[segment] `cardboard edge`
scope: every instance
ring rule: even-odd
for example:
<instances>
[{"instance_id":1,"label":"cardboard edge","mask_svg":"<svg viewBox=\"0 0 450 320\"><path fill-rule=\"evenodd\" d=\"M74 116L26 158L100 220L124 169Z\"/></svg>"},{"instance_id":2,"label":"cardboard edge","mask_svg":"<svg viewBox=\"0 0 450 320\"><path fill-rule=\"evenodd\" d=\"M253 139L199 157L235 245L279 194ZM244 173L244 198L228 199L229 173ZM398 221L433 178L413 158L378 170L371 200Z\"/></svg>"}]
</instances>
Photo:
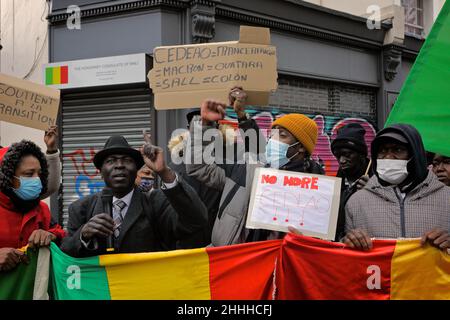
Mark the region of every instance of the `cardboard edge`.
<instances>
[{"instance_id":1,"label":"cardboard edge","mask_svg":"<svg viewBox=\"0 0 450 320\"><path fill-rule=\"evenodd\" d=\"M0 74L0 83L10 85L10 86L19 88L23 90L28 91L53 98L59 101L60 99L60 94L61 94L59 89L53 88L27 80L23 80L18 78L3 74Z\"/></svg>"},{"instance_id":2,"label":"cardboard edge","mask_svg":"<svg viewBox=\"0 0 450 320\"><path fill-rule=\"evenodd\" d=\"M340 200L340 188L341 178L336 177L332 177L324 175L304 173L296 172L292 172L297 175L304 176L324 177L329 179L334 182L333 199L334 206L332 206L331 211L329 225L327 234L304 230L298 228L298 230L302 232L303 235L312 237L316 237L325 240L334 241L335 237L337 222L339 212ZM254 200L254 195L256 191L256 180L260 173L262 169L268 172L277 173L281 170L269 168L258 168L255 171L253 182L255 185L252 185L251 196L249 208L247 216L246 228L253 229L264 229L282 232L289 232L287 227L280 226L258 222L251 220L251 214L253 209L255 198ZM337 211L333 211L333 208L337 209ZM338 191L336 194L336 188Z\"/></svg>"}]
</instances>

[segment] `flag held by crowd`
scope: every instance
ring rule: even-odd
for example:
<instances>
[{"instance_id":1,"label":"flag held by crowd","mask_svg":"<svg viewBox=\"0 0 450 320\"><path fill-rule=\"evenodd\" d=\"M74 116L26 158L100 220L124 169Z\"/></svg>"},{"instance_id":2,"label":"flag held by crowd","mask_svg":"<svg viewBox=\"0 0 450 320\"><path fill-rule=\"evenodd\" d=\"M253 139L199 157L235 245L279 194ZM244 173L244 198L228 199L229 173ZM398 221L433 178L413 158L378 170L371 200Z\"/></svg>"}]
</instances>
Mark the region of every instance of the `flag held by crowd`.
<instances>
[{"instance_id":1,"label":"flag held by crowd","mask_svg":"<svg viewBox=\"0 0 450 320\"><path fill-rule=\"evenodd\" d=\"M365 300L410 299L450 299L450 255L428 245L421 247L419 239L405 240L375 240L373 250L366 252L347 248L343 244L289 234L282 240L275 240L221 247L171 251L167 252L104 255L86 258L73 258L65 254L53 243L49 249L42 248L38 251L29 250L30 264L20 266L13 271L0 274L0 298L5 299L45 299L50 277L49 295L56 300L123 300L134 299L217 300L238 299L242 300L301 299L361 299ZM253 272L256 265L259 272Z\"/></svg>"}]
</instances>

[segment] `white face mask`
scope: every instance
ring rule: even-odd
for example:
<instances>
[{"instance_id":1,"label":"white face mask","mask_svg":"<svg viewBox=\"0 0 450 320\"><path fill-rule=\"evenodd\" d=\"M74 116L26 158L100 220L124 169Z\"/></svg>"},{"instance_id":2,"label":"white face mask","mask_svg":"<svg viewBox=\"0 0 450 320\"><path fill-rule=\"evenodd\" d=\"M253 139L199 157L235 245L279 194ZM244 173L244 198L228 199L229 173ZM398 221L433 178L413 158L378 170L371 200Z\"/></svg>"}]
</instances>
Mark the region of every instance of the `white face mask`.
<instances>
[{"instance_id":1,"label":"white face mask","mask_svg":"<svg viewBox=\"0 0 450 320\"><path fill-rule=\"evenodd\" d=\"M388 183L393 185L397 185L403 182L407 178L408 174L407 165L410 160L403 160L381 159L377 159L377 171L379 178Z\"/></svg>"}]
</instances>

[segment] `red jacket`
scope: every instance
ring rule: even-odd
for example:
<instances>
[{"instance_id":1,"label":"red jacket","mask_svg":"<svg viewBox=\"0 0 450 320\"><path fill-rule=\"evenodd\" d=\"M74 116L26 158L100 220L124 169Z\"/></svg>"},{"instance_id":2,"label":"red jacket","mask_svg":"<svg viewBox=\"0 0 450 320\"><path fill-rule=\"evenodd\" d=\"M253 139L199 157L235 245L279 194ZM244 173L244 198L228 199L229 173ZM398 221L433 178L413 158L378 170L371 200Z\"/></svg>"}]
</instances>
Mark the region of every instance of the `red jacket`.
<instances>
[{"instance_id":1,"label":"red jacket","mask_svg":"<svg viewBox=\"0 0 450 320\"><path fill-rule=\"evenodd\" d=\"M50 211L46 203L42 201L35 208L24 214L16 211L13 204L8 196L0 192L0 248L10 247L15 248L20 248L28 244L28 240L33 231L40 229L48 231L54 234L58 239L62 239L65 235L64 230L57 224L52 225ZM3 160L3 158L9 148L7 147L0 149L0 165Z\"/></svg>"},{"instance_id":2,"label":"red jacket","mask_svg":"<svg viewBox=\"0 0 450 320\"><path fill-rule=\"evenodd\" d=\"M65 231L57 224L51 225L51 215L48 206L45 202L41 201L39 205L27 213L23 214L14 210L14 207L10 199L0 191L0 248L10 247L15 248L20 248L28 244L28 240L34 230L42 229L53 233L58 239L62 239L65 235Z\"/></svg>"}]
</instances>

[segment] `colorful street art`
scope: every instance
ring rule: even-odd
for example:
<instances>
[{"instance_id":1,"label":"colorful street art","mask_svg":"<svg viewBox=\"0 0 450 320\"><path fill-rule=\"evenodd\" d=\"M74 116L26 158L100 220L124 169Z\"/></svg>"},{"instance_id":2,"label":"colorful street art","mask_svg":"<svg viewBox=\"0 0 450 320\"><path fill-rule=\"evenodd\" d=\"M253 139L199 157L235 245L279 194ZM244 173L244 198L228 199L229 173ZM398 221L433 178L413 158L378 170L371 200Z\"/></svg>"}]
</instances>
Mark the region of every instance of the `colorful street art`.
<instances>
[{"instance_id":1,"label":"colorful street art","mask_svg":"<svg viewBox=\"0 0 450 320\"><path fill-rule=\"evenodd\" d=\"M336 175L339 166L331 151L331 142L335 137L339 128L349 123L360 123L366 130L365 140L369 147L376 134L376 130L372 124L367 120L362 118L331 116L320 115L307 115L316 122L319 132L318 140L313 155L313 159L320 163L324 168L327 175ZM92 146L88 149L78 149L71 153L65 154L65 158L70 160L71 165L76 173L73 178L75 183L75 197L80 198L101 191L105 185L100 176L98 170L92 165L92 159L95 154L95 149ZM274 120L286 114L277 110L265 111L252 109L247 111L251 118L255 119L263 134L267 138L269 134L271 125ZM223 122L231 125L236 128L237 124L236 114L228 109L226 118Z\"/></svg>"},{"instance_id":2,"label":"colorful street art","mask_svg":"<svg viewBox=\"0 0 450 320\"><path fill-rule=\"evenodd\" d=\"M92 163L92 159L95 154L95 150L92 146L87 150L81 149L77 149L76 151L66 154L65 153L65 157L70 159L76 174L74 178L75 180L75 193L79 198L96 193L102 190L105 185L100 176L98 170L94 167Z\"/></svg>"},{"instance_id":3,"label":"colorful street art","mask_svg":"<svg viewBox=\"0 0 450 320\"><path fill-rule=\"evenodd\" d=\"M331 141L336 137L338 129L343 126L350 123L359 123L365 128L366 132L365 139L366 143L369 148L369 157L370 155L370 145L376 134L376 128L367 120L362 118L318 115L312 115L306 114L316 122L319 134L315 150L312 157L323 166L327 175L335 176L338 170L339 165L331 151ZM273 110L271 111L250 109L246 111L257 123L264 136L267 138L269 133L272 122L278 118L286 114L277 110ZM231 109L227 109L226 119L222 122L237 128L237 116Z\"/></svg>"}]
</instances>

